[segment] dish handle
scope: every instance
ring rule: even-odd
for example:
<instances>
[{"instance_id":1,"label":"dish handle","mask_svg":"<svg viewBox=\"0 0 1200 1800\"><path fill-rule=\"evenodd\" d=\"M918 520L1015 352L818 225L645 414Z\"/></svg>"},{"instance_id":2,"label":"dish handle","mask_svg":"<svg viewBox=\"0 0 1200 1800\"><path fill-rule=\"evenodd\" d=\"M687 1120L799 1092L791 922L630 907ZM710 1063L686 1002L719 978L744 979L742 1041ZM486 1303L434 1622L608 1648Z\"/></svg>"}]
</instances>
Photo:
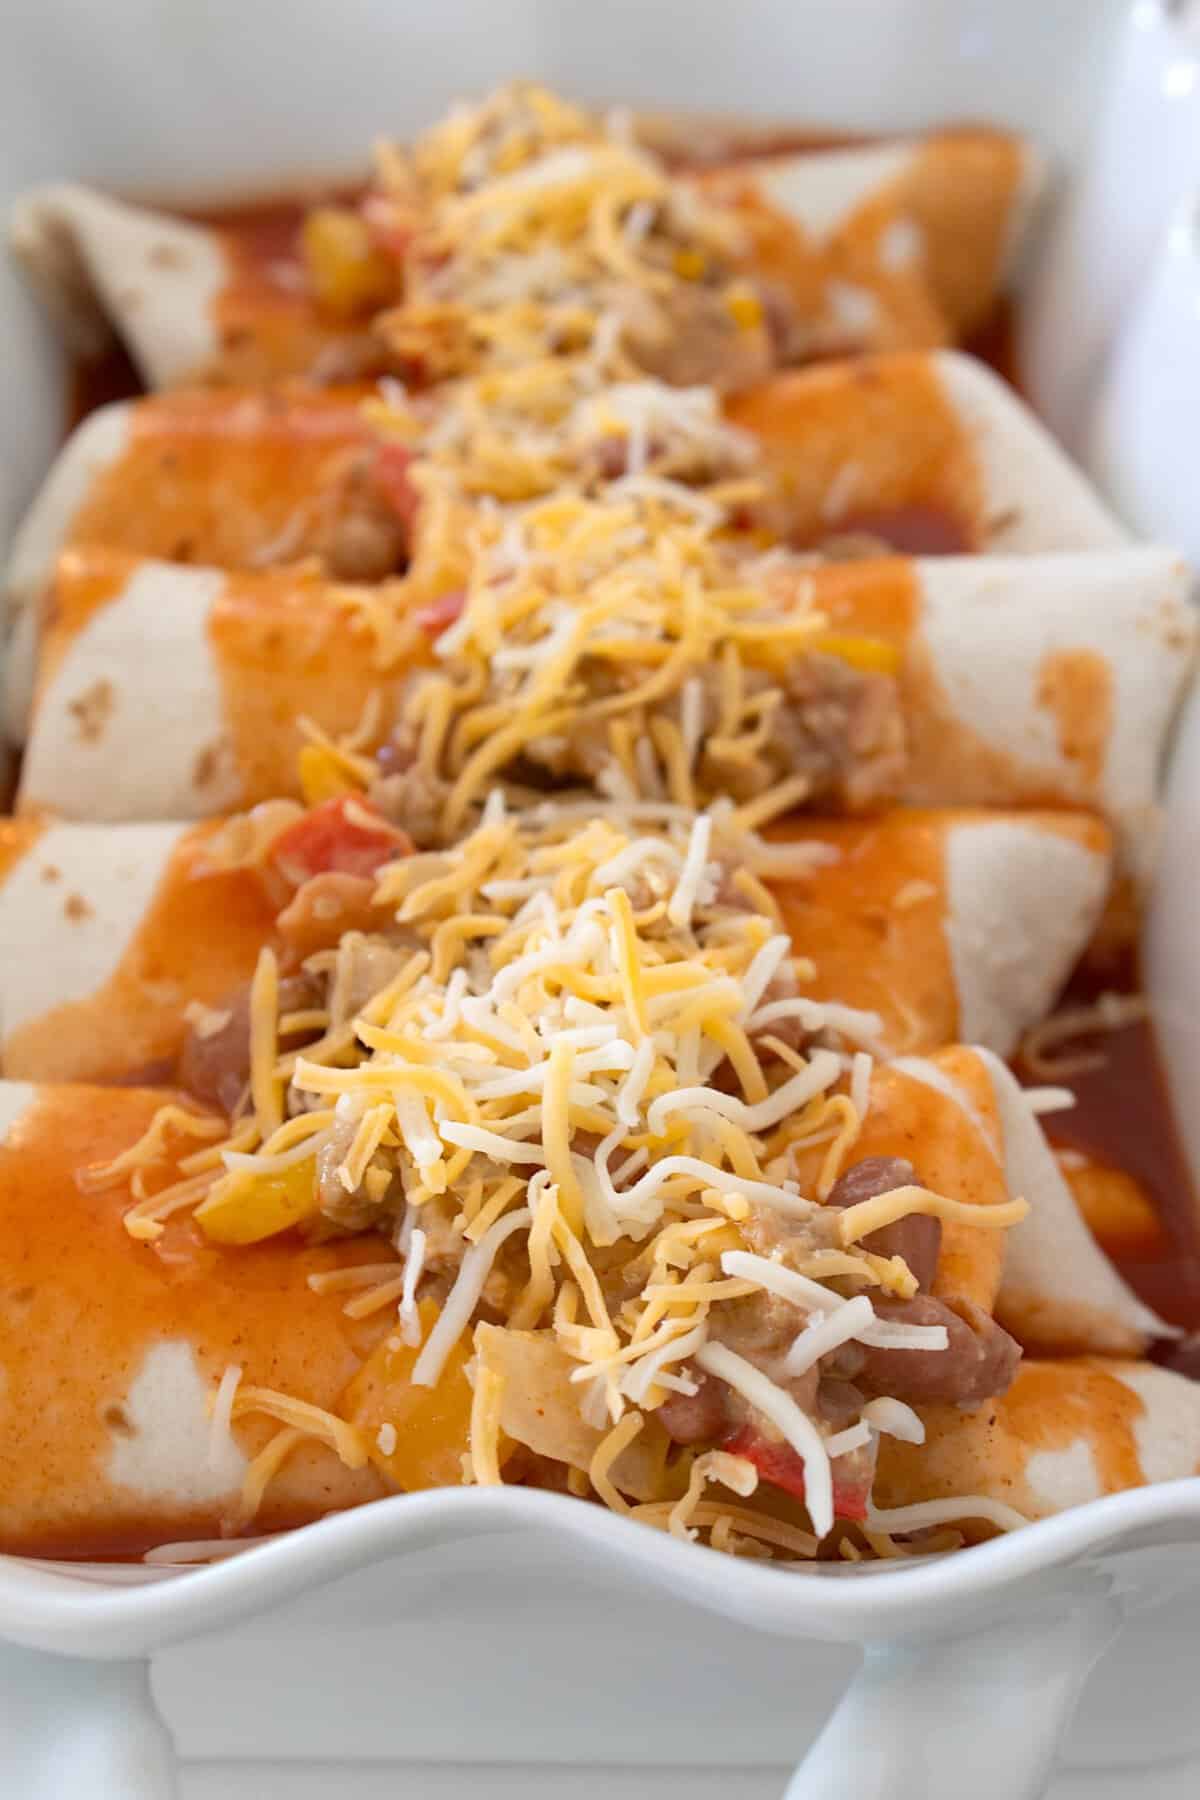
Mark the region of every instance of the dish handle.
<instances>
[{"instance_id":1,"label":"dish handle","mask_svg":"<svg viewBox=\"0 0 1200 1800\"><path fill-rule=\"evenodd\" d=\"M975 1634L870 1646L860 1671L791 1782L784 1800L914 1800L961 1800L965 1784L974 1800L1042 1800L1053 1774L1059 1748L1091 1667L1119 1632L1124 1615L1115 1601L1105 1596L1051 1619L1017 1616Z\"/></svg>"},{"instance_id":2,"label":"dish handle","mask_svg":"<svg viewBox=\"0 0 1200 1800\"><path fill-rule=\"evenodd\" d=\"M178 1792L174 1744L152 1698L148 1660L95 1662L49 1654L5 1644L0 1646L0 1759L4 1792L33 1800L174 1800Z\"/></svg>"}]
</instances>

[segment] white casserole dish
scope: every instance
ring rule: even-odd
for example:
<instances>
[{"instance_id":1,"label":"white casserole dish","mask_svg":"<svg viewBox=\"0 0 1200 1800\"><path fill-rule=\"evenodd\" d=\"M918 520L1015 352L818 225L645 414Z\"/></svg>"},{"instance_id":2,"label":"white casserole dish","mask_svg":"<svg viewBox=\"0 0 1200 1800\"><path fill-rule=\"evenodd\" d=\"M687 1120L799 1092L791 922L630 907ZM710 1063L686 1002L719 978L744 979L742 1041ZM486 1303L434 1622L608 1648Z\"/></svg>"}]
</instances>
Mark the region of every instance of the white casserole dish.
<instances>
[{"instance_id":1,"label":"white casserole dish","mask_svg":"<svg viewBox=\"0 0 1200 1800\"><path fill-rule=\"evenodd\" d=\"M469 1490L394 1498L198 1572L52 1567L0 1558L0 1637L9 1641L0 1759L8 1790L33 1799L161 1800L172 1792L173 1750L148 1686L146 1658L158 1652L157 1693L185 1745L215 1753L565 1761L777 1763L805 1748L864 1645L867 1665L795 1779L792 1796L949 1797L967 1769L978 1800L1040 1795L1091 1665L1114 1644L1105 1692L1123 1696L1096 1709L1075 1750L1086 1761L1143 1766L1200 1749L1187 1707L1159 1705L1200 1616L1200 1479L1114 1496L961 1556L898 1571L790 1573L732 1563L551 1495ZM1078 163L1125 7L1080 0L1045 10L1029 0L838 0L582 4L582 0L511 0L501 16L481 0L447 0L429 9L363 0L261 0L251 11L228 0L110 0L102 12L73 0L45 0L6 16L0 70L0 200L39 179L73 176L126 191L225 197L351 166L373 129L411 130L458 93L531 72L579 95L898 129L953 117L992 117L1036 133L1065 164ZM1200 704L1176 743L1165 859L1152 922L1149 968L1178 1101L1200 1080L1200 952L1194 926L1192 874L1200 857ZM0 420L0 493L14 514L30 493L57 439L63 369L11 269L0 273L0 347L8 403ZM1128 1623L1132 1614L1170 1601L1169 1625ZM1193 1157L1200 1169L1200 1119L1180 1105ZM202 1682L218 1717L199 1720L194 1698ZM1143 0L1134 29L1159 24Z\"/></svg>"}]
</instances>

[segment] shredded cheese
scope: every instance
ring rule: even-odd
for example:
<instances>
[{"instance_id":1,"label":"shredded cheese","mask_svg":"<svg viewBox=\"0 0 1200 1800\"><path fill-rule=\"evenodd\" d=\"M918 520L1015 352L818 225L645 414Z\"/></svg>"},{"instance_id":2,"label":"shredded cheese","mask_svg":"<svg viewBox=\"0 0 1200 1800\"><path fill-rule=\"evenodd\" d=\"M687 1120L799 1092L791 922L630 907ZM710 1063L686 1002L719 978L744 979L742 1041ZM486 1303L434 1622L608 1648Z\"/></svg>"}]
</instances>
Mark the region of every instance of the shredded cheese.
<instances>
[{"instance_id":1,"label":"shredded cheese","mask_svg":"<svg viewBox=\"0 0 1200 1800\"><path fill-rule=\"evenodd\" d=\"M918 1186L905 1185L844 1209L838 1217L838 1231L842 1243L848 1246L903 1217L916 1213L978 1228L1004 1230L1020 1223L1029 1213L1028 1203L1020 1198L993 1205L979 1206L957 1201Z\"/></svg>"},{"instance_id":2,"label":"shredded cheese","mask_svg":"<svg viewBox=\"0 0 1200 1800\"><path fill-rule=\"evenodd\" d=\"M605 1504L614 1512L628 1514L631 1508L612 1483L611 1470L617 1459L641 1431L644 1421L640 1413L631 1410L608 1432L596 1449L589 1464L588 1475L592 1486Z\"/></svg>"},{"instance_id":3,"label":"shredded cheese","mask_svg":"<svg viewBox=\"0 0 1200 1800\"><path fill-rule=\"evenodd\" d=\"M832 1478L829 1461L819 1430L788 1393L747 1360L723 1345L709 1342L697 1353L696 1362L708 1373L724 1381L776 1427L804 1463L807 1506L817 1538L824 1538L832 1528L834 1520Z\"/></svg>"},{"instance_id":4,"label":"shredded cheese","mask_svg":"<svg viewBox=\"0 0 1200 1800\"><path fill-rule=\"evenodd\" d=\"M243 1373L240 1365L230 1365L225 1369L217 1388L211 1412L208 1458L211 1467L224 1466L232 1439L233 1406Z\"/></svg>"},{"instance_id":5,"label":"shredded cheese","mask_svg":"<svg viewBox=\"0 0 1200 1800\"><path fill-rule=\"evenodd\" d=\"M1106 992L1088 1005L1063 1009L1032 1028L1022 1040L1020 1057L1032 1074L1042 1080L1052 1081L1087 1072L1103 1065L1105 1058L1103 1050L1060 1051L1058 1047L1076 1040L1124 1029L1148 1017L1148 1002L1143 994L1122 995Z\"/></svg>"},{"instance_id":6,"label":"shredded cheese","mask_svg":"<svg viewBox=\"0 0 1200 1800\"><path fill-rule=\"evenodd\" d=\"M472 1473L475 1484L482 1486L502 1485L499 1457L499 1424L504 1385L504 1377L493 1369L476 1364L470 1427L470 1452Z\"/></svg>"}]
</instances>

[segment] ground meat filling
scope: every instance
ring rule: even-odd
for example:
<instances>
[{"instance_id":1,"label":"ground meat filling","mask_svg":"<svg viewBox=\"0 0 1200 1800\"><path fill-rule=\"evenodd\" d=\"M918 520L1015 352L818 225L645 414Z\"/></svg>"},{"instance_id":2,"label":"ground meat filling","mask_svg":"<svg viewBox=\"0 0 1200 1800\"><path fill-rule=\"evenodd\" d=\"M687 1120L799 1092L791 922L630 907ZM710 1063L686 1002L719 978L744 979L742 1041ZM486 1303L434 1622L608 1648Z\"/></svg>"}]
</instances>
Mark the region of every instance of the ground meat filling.
<instances>
[{"instance_id":1,"label":"ground meat filling","mask_svg":"<svg viewBox=\"0 0 1200 1800\"><path fill-rule=\"evenodd\" d=\"M698 672L702 695L696 781L701 793L726 795L744 804L784 780L804 775L809 783L808 802L859 811L897 794L907 758L905 733L897 687L892 677L859 671L837 656L811 653L794 660L777 704L770 708L762 740L753 758L725 756L717 732L721 711L718 670L710 667ZM566 735L527 747L526 755L557 780L582 779L594 784L610 769L612 753L605 723L586 721ZM591 671L585 662L590 698L603 698L614 689L611 664ZM771 676L749 669L745 682L748 697L776 686ZM665 717L681 725L682 701L677 695L661 707Z\"/></svg>"},{"instance_id":2,"label":"ground meat filling","mask_svg":"<svg viewBox=\"0 0 1200 1800\"><path fill-rule=\"evenodd\" d=\"M250 987L248 983L227 996L217 1008L195 1008L172 1074L177 1084L198 1102L233 1116L243 1107L249 1088L251 1059ZM317 1010L328 1013L332 1024L353 1018L394 975L413 951L403 932L394 930L387 936L348 931L331 966L320 974L301 967L279 980L278 1017ZM326 1103L288 1089L289 1112ZM304 885L308 888L327 880L362 881L359 877L323 875ZM285 1049L298 1045L302 1037L287 1033L281 1035ZM309 1042L320 1033L310 1028L301 1036Z\"/></svg>"},{"instance_id":3,"label":"ground meat filling","mask_svg":"<svg viewBox=\"0 0 1200 1800\"><path fill-rule=\"evenodd\" d=\"M330 575L335 579L356 582L377 582L404 569L407 561L408 526L378 482L371 453L359 453L349 463L339 481L330 488L328 513L316 547Z\"/></svg>"},{"instance_id":4,"label":"ground meat filling","mask_svg":"<svg viewBox=\"0 0 1200 1800\"><path fill-rule=\"evenodd\" d=\"M941 1238L940 1221L914 1213L862 1239L862 1248L882 1256L903 1258L921 1290L908 1300L871 1295L877 1317L883 1321L945 1328L949 1342L945 1350L905 1350L846 1343L796 1380L781 1382L804 1411L834 1432L854 1422L867 1398L882 1394L915 1404L938 1402L972 1406L1006 1391L1015 1375L1021 1348L982 1308L962 1297L935 1298L928 1291L936 1271ZM671 1439L681 1444L744 1443L748 1428L770 1439L772 1429L723 1383L688 1365L686 1372L696 1384L695 1394L670 1393L657 1412ZM713 1336L779 1382L779 1364L807 1321L803 1310L775 1295L760 1292L719 1310L710 1321ZM758 1253L799 1259L833 1240L822 1215L800 1223L760 1212L742 1228L749 1244ZM912 1165L899 1157L866 1157L846 1170L831 1192L826 1206L832 1213L918 1180ZM870 1485L874 1449L836 1460L835 1473L843 1490Z\"/></svg>"},{"instance_id":5,"label":"ground meat filling","mask_svg":"<svg viewBox=\"0 0 1200 1800\"><path fill-rule=\"evenodd\" d=\"M651 375L675 387L712 386L723 392L733 392L767 379L776 368L780 333L785 330L779 298L770 310L761 298L742 311L732 308L724 286L688 282L660 296L634 286L621 291L615 303L623 321L622 342L639 366Z\"/></svg>"},{"instance_id":6,"label":"ground meat filling","mask_svg":"<svg viewBox=\"0 0 1200 1800\"><path fill-rule=\"evenodd\" d=\"M367 800L390 822L404 828L419 847L430 847L440 842L443 834L442 825L451 784L417 765L415 735L401 728L394 739L381 745L374 755L379 773L368 789Z\"/></svg>"},{"instance_id":7,"label":"ground meat filling","mask_svg":"<svg viewBox=\"0 0 1200 1800\"><path fill-rule=\"evenodd\" d=\"M806 778L805 803L848 812L866 811L894 799L901 789L907 758L906 735L897 684L891 676L857 670L839 657L811 652L795 659L781 688L765 672L748 670L744 681L748 696L771 689L780 697L767 708L761 738L753 757L724 752L717 730L721 714L718 670L708 667L696 673L702 696L695 774L700 804L719 794L744 804L786 780ZM403 726L375 752L379 775L367 792L370 803L425 847L440 842L451 781L417 764L417 733ZM613 752L605 720L581 719L570 730L526 743L520 761L504 772L521 789L551 791L581 783L601 787L613 774ZM580 664L589 700L603 699L620 690L611 663ZM682 727L683 702L678 693L661 703L661 715Z\"/></svg>"}]
</instances>

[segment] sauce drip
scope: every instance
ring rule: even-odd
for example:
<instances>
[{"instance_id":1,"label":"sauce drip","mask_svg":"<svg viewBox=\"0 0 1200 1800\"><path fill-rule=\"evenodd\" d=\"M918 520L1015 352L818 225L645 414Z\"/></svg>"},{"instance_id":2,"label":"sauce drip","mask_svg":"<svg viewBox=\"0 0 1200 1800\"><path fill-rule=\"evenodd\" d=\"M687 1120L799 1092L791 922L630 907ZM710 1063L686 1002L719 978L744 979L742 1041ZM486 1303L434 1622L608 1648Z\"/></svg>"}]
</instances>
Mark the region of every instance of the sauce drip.
<instances>
[{"instance_id":1,"label":"sauce drip","mask_svg":"<svg viewBox=\"0 0 1200 1800\"><path fill-rule=\"evenodd\" d=\"M1145 1020L1070 1043L1069 1049L1094 1051L1102 1060L1095 1069L1064 1076L1061 1084L1075 1092L1076 1106L1042 1121L1054 1147L1079 1152L1101 1164L1114 1166L1133 1178L1147 1196L1163 1228L1158 1239L1101 1236L1102 1245L1139 1296L1171 1323L1190 1331L1200 1330L1200 1203L1179 1136L1153 1022ZM1102 980L1084 970L1075 977L1063 1001L1064 1008L1089 1004L1100 990L1138 992L1141 980L1134 955L1127 954L1122 968L1105 967ZM1017 1073L1028 1082L1036 1078L1018 1062Z\"/></svg>"}]
</instances>

